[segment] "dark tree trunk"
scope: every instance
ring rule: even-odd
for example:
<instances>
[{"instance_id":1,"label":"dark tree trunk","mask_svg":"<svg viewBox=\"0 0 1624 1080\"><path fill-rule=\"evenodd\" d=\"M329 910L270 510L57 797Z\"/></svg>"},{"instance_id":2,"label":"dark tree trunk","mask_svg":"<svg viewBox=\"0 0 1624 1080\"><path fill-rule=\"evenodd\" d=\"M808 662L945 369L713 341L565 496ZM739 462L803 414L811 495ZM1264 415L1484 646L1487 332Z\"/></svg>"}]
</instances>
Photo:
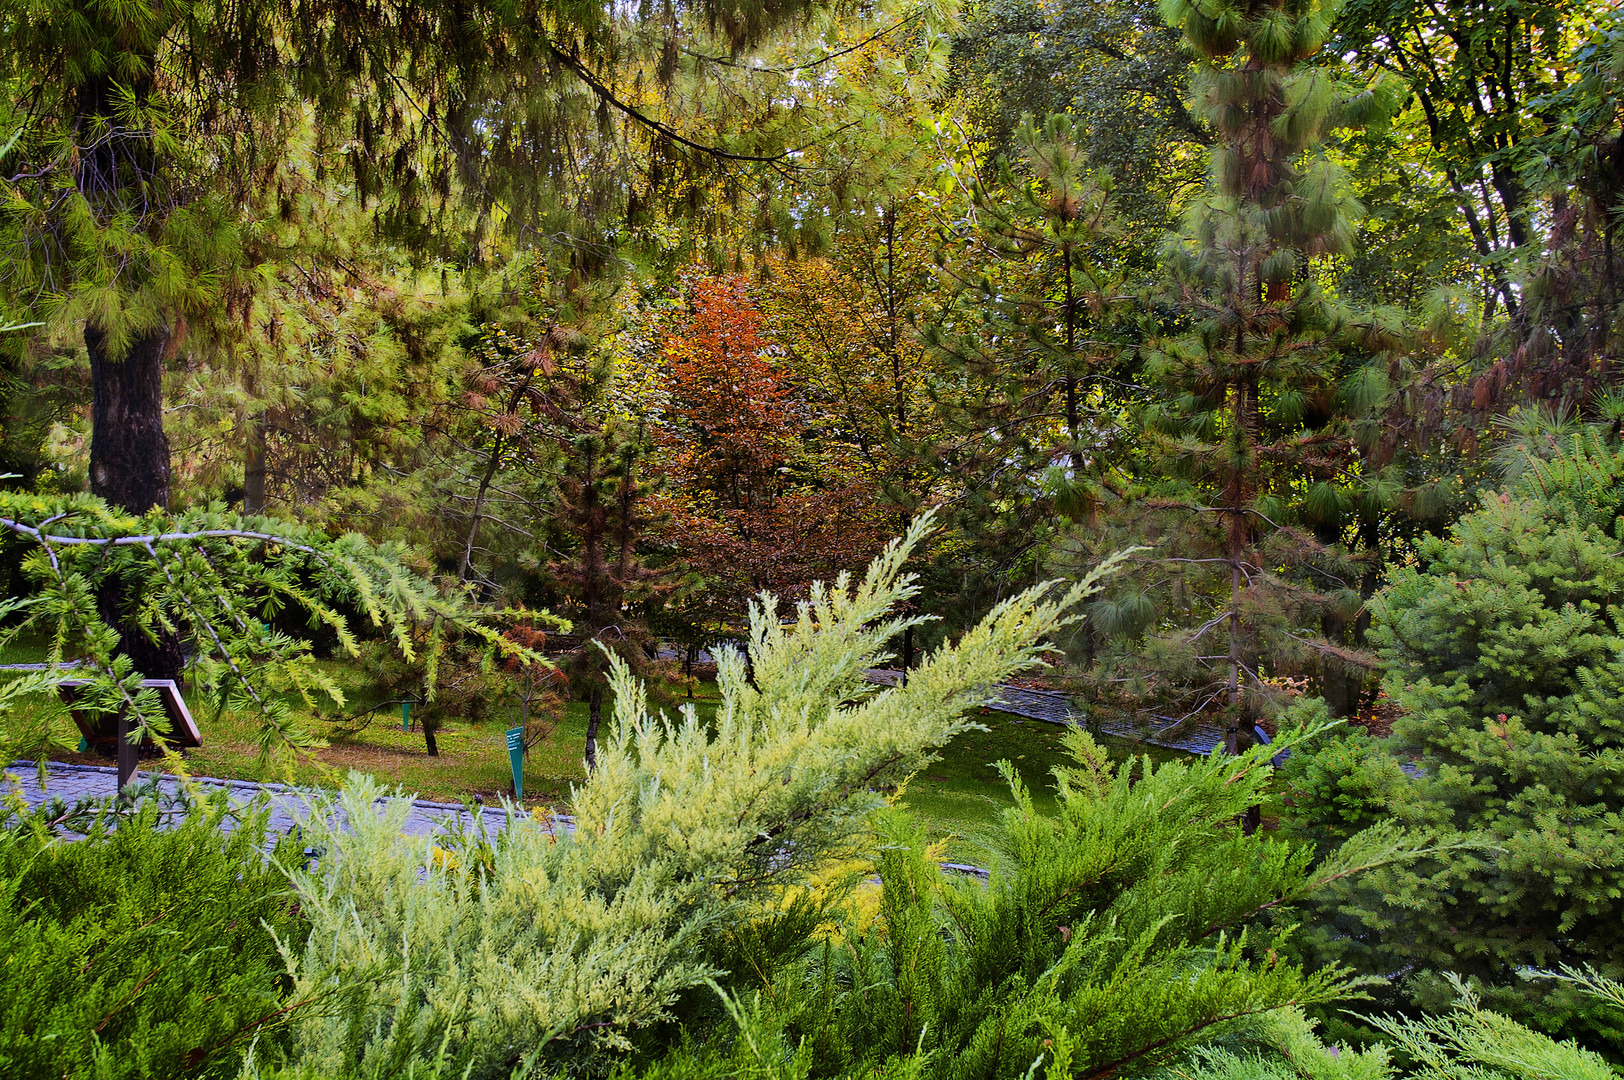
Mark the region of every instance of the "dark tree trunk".
<instances>
[{"instance_id":1,"label":"dark tree trunk","mask_svg":"<svg viewBox=\"0 0 1624 1080\"><path fill-rule=\"evenodd\" d=\"M589 774L595 771L596 763L596 744L601 718L604 690L602 683L593 686L589 699L589 722L587 727L585 755L586 767Z\"/></svg>"},{"instance_id":2,"label":"dark tree trunk","mask_svg":"<svg viewBox=\"0 0 1624 1080\"><path fill-rule=\"evenodd\" d=\"M435 728L425 723L424 730L426 749L429 756L438 757L438 752L436 734Z\"/></svg>"},{"instance_id":3,"label":"dark tree trunk","mask_svg":"<svg viewBox=\"0 0 1624 1080\"><path fill-rule=\"evenodd\" d=\"M1363 699L1366 673L1362 667L1347 662L1335 656L1327 655L1321 661L1321 691L1331 716L1342 719L1356 715ZM1322 633L1329 642L1340 644L1346 634L1347 624L1341 617L1329 613L1322 617Z\"/></svg>"},{"instance_id":4,"label":"dark tree trunk","mask_svg":"<svg viewBox=\"0 0 1624 1080\"><path fill-rule=\"evenodd\" d=\"M129 618L126 611L132 592L130 582L119 578L111 578L104 582L97 596L98 609L103 621L119 631L118 653L129 657L135 668L147 678L179 680L186 663L178 634L159 632L151 638Z\"/></svg>"},{"instance_id":5,"label":"dark tree trunk","mask_svg":"<svg viewBox=\"0 0 1624 1080\"><path fill-rule=\"evenodd\" d=\"M117 719L117 791L122 794L124 789L134 781L137 773L138 749L130 739L132 729L126 709L120 708Z\"/></svg>"},{"instance_id":6,"label":"dark tree trunk","mask_svg":"<svg viewBox=\"0 0 1624 1080\"><path fill-rule=\"evenodd\" d=\"M93 389L90 492L131 513L144 513L153 508L168 509L170 481L169 448L163 427L162 375L171 334L168 327L135 337L122 358L109 356L105 333L87 324L85 338L90 361ZM133 591L131 581L109 580L98 593L98 607L105 622L119 629L119 648L147 678L178 679L185 664L179 637L161 633L155 641L128 619L126 609Z\"/></svg>"},{"instance_id":7,"label":"dark tree trunk","mask_svg":"<svg viewBox=\"0 0 1624 1080\"><path fill-rule=\"evenodd\" d=\"M162 377L170 336L167 328L135 338L122 358L108 355L104 333L88 325L85 331L93 388L92 435L90 454L91 492L132 513L143 513L154 507L168 509L170 478L169 448L163 427Z\"/></svg>"}]
</instances>

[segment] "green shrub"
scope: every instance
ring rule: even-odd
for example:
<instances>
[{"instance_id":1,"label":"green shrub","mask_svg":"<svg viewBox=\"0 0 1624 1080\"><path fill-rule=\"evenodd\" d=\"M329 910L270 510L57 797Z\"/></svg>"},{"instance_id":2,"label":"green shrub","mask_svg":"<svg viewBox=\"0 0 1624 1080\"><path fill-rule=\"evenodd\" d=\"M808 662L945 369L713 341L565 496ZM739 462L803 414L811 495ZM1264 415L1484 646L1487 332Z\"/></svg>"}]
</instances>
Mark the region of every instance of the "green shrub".
<instances>
[{"instance_id":1,"label":"green shrub","mask_svg":"<svg viewBox=\"0 0 1624 1080\"><path fill-rule=\"evenodd\" d=\"M213 798L170 813L150 799L109 828L110 815L99 815L80 841L58 838L47 825L63 807L8 818L0 837L0 1075L11 1077L194 1077L235 1076L249 1040L275 1043L289 983L271 931L289 934L296 920L286 877L265 861L265 820ZM160 830L161 818L180 816Z\"/></svg>"},{"instance_id":2,"label":"green shrub","mask_svg":"<svg viewBox=\"0 0 1624 1080\"><path fill-rule=\"evenodd\" d=\"M1389 1043L1361 1051L1325 1046L1300 1011L1284 1010L1244 1040L1221 1040L1190 1053L1188 1059L1153 1075L1152 1080L1482 1080L1615 1080L1617 1074L1602 1058L1571 1043L1559 1043L1498 1014L1482 1010L1472 995L1464 993L1450 1010L1437 1016L1416 1019L1386 1018L1375 1021Z\"/></svg>"},{"instance_id":3,"label":"green shrub","mask_svg":"<svg viewBox=\"0 0 1624 1080\"><path fill-rule=\"evenodd\" d=\"M1362 739L1334 741L1290 772L1305 794L1294 798L1288 828L1331 842L1383 811L1406 826L1430 830L1453 845L1438 856L1347 883L1327 897L1306 937L1321 961L1341 960L1379 979L1378 999L1388 1008L1446 1011L1459 997L1449 975L1461 975L1486 1004L1538 1029L1602 1040L1624 1037L1618 1015L1560 985L1527 977L1532 970L1588 964L1611 976L1624 974L1624 607L1624 568L1618 519L1624 462L1619 450L1587 435L1567 454L1531 463L1506 493L1489 495L1445 537L1428 537L1372 603L1372 636L1387 667L1385 691L1407 710L1381 749ZM1396 760L1413 759L1421 775L1397 780Z\"/></svg>"},{"instance_id":4,"label":"green shrub","mask_svg":"<svg viewBox=\"0 0 1624 1080\"><path fill-rule=\"evenodd\" d=\"M891 612L917 590L900 568L930 527L923 518L854 585L843 576L831 588L815 587L787 626L771 603L753 609L750 675L741 656L722 655L715 725L704 724L690 705L678 718L650 714L642 687L618 664L614 670L614 711L595 772L573 796L574 829L555 836L521 819L490 845L480 836L431 840L401 836L402 803L377 813L375 785L356 777L341 798L347 827L313 821L312 833L326 854L316 867L292 874L311 928L295 966L295 999L328 998L334 1007L302 1015L288 1067L312 1075L381 1077L433 1067L471 1078L507 1076L533 1068L600 1069L640 1042L658 1044L666 1025L712 998L706 980L725 978L748 952L794 955L822 921L822 912L782 900L817 870L861 852L872 835L868 816L891 788L930 760L930 750L972 724L966 715L989 700L997 683L1033 665L1100 574L1052 600L1039 588L1003 603L956 645L928 656L903 687L880 691L863 674L888 658L887 643L911 623Z\"/></svg>"},{"instance_id":5,"label":"green shrub","mask_svg":"<svg viewBox=\"0 0 1624 1080\"><path fill-rule=\"evenodd\" d=\"M1360 731L1332 728L1294 750L1280 768L1288 811L1281 824L1286 832L1296 838L1314 843L1319 851L1329 851L1356 833L1391 818L1393 801L1406 795L1405 787L1411 783L1390 751L1379 741ZM1329 724L1329 714L1324 702L1317 698L1303 698L1286 714L1286 722L1319 727Z\"/></svg>"},{"instance_id":6,"label":"green shrub","mask_svg":"<svg viewBox=\"0 0 1624 1080\"><path fill-rule=\"evenodd\" d=\"M1282 960L1262 923L1268 912L1336 878L1398 856L1397 834L1380 827L1345 846L1338 859L1311 873L1307 856L1277 838L1244 835L1236 820L1268 789L1270 746L1236 757L1211 757L1152 765L1146 757L1117 769L1082 730L1068 736L1078 766L1057 772L1057 814L1041 815L1005 762L1016 805L1005 811L990 882L947 880L908 829L893 833L882 847L883 912L875 926L781 980L766 997L783 1005L786 1045L809 1044L813 1075L863 1075L909 1069L946 1080L1009 1077L1037 1068L1043 1075L1107 1075L1164 1061L1188 1043L1249 1026L1275 1011L1345 993L1335 973L1307 971Z\"/></svg>"},{"instance_id":7,"label":"green shrub","mask_svg":"<svg viewBox=\"0 0 1624 1080\"><path fill-rule=\"evenodd\" d=\"M782 966L770 980L734 975L733 989L750 1008L733 1007L739 1036L677 1050L693 1075L707 1075L726 1059L743 1075L818 1077L915 1076L943 1080L1010 1077L1130 1075L1212 1040L1270 1027L1272 1014L1340 996L1348 990L1334 972L1313 972L1283 961L1265 925L1267 913L1336 879L1401 855L1394 830L1379 827L1344 846L1339 860L1310 873L1308 856L1275 837L1243 835L1237 819L1270 785L1269 757L1277 747L1153 766L1147 758L1116 768L1083 731L1068 736L1078 764L1058 775L1059 810L1041 814L1007 766L1015 803L1004 815L989 882L945 878L920 830L896 811L880 818L879 875L884 884L878 920L825 941L800 963ZM662 1061L648 1076L683 1074Z\"/></svg>"}]
</instances>

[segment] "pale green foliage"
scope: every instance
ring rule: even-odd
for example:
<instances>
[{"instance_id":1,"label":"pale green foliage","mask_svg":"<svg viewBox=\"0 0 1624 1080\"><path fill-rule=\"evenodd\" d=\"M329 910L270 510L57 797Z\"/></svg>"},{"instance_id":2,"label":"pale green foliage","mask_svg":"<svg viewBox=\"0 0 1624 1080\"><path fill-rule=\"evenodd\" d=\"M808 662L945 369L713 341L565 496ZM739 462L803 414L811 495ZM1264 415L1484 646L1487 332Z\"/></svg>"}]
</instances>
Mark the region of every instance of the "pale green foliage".
<instances>
[{"instance_id":1,"label":"pale green foliage","mask_svg":"<svg viewBox=\"0 0 1624 1080\"><path fill-rule=\"evenodd\" d=\"M1614 1080L1618 1074L1600 1056L1569 1043L1556 1042L1501 1015L1480 1009L1477 1000L1455 983L1461 996L1450 1012L1419 1018L1379 1018L1373 1021L1388 1041L1364 1051L1324 1046L1302 1013L1285 1009L1253 1032L1245 1045L1215 1045L1198 1049L1188 1061L1154 1074L1155 1080L1486 1080Z\"/></svg>"},{"instance_id":2,"label":"pale green foliage","mask_svg":"<svg viewBox=\"0 0 1624 1080\"><path fill-rule=\"evenodd\" d=\"M1446 1014L1414 1019L1391 1018L1375 1020L1376 1026L1390 1038L1396 1050L1414 1063L1417 1080L1616 1080L1617 1074L1603 1058L1570 1042L1561 1043L1527 1028L1506 1017L1480 1008L1475 996L1465 991L1459 979L1453 981L1461 996L1454 1009Z\"/></svg>"},{"instance_id":3,"label":"pale green foliage","mask_svg":"<svg viewBox=\"0 0 1624 1080\"><path fill-rule=\"evenodd\" d=\"M1614 1080L1618 1075L1602 1058L1571 1043L1559 1043L1508 1018L1479 1008L1475 998L1464 991L1451 1011L1417 1020L1381 1018L1375 1022L1390 1044L1361 1051L1323 1046L1302 1014L1291 1009L1279 1014L1251 1038L1248 1046L1214 1046L1197 1051L1185 1062L1155 1074L1155 1080L1491 1080Z\"/></svg>"},{"instance_id":4,"label":"pale green foliage","mask_svg":"<svg viewBox=\"0 0 1624 1080\"><path fill-rule=\"evenodd\" d=\"M1565 965L1559 973L1547 973L1548 977L1571 984L1593 999L1600 1001L1616 1009L1624 1011L1624 984L1601 975L1592 968L1578 969Z\"/></svg>"},{"instance_id":5,"label":"pale green foliage","mask_svg":"<svg viewBox=\"0 0 1624 1080\"><path fill-rule=\"evenodd\" d=\"M804 870L854 852L881 794L930 759L930 750L972 724L965 713L988 701L997 682L1038 664L1050 636L1074 619L1069 612L1115 564L1113 559L1054 601L1042 586L1004 602L957 644L933 654L911 674L907 687L878 690L862 674L887 658L886 643L910 621L889 614L917 590L901 566L931 528L924 517L878 558L856 586L843 576L799 605L794 625L781 625L771 596L752 608L752 688L737 654L722 659L719 681L723 699L712 731L689 709L676 719L648 713L643 690L618 663L611 674L616 707L591 780L573 793L573 826L554 835L521 818L490 847L476 837L440 841L455 857L436 861L427 839L399 835L400 804L375 821L373 786L357 777L342 799L345 828L318 811L308 829L325 854L315 868L291 873L313 928L302 955L292 956L298 999L335 995L342 1006L308 1014L296 1031L295 1065L315 1072L385 1075L409 1061L437 1061L475 1076L504 1075L525 1056L565 1057L582 1069L627 1046L632 1033L670 1016L679 993L722 974L717 950L760 919L764 903L804 880Z\"/></svg>"},{"instance_id":6,"label":"pale green foliage","mask_svg":"<svg viewBox=\"0 0 1624 1080\"><path fill-rule=\"evenodd\" d=\"M1392 1075L1387 1050L1379 1045L1364 1052L1325 1047L1300 1009L1281 1009L1248 1033L1248 1039L1215 1044L1192 1052L1189 1060L1153 1073L1154 1080L1390 1080Z\"/></svg>"},{"instance_id":7,"label":"pale green foliage","mask_svg":"<svg viewBox=\"0 0 1624 1080\"><path fill-rule=\"evenodd\" d=\"M128 709L135 741L163 741L164 713L155 690L141 688L142 676L117 649L118 632L105 621L97 603L98 589L110 579L132 582L128 617L145 634L178 633L197 644L190 681L230 707L260 714L262 750L310 745L310 733L290 720L289 693L309 703L322 696L342 706L345 697L329 675L316 666L307 641L270 629L269 619L288 608L333 631L341 648L354 656L358 641L343 608L356 612L410 661L421 658L432 680L439 644L449 634L464 634L495 650L537 658L479 622L457 596L446 596L410 568L400 545L375 545L353 533L336 538L268 518L242 517L211 506L171 516L157 511L137 518L90 495L50 497L0 491L0 532L28 546L20 567L33 592L8 608L24 611L0 640L31 632L48 637L47 670L30 674L0 690L0 742L19 733L8 705L23 694L46 691L63 678L85 679L81 708L108 713ZM434 628L422 657L415 629L423 624Z\"/></svg>"},{"instance_id":8,"label":"pale green foliage","mask_svg":"<svg viewBox=\"0 0 1624 1080\"><path fill-rule=\"evenodd\" d=\"M613 863L622 846L609 836L555 837L533 821L517 820L494 847L480 852L477 842L440 840L457 855L435 859L432 839L401 834L409 804L397 798L378 811L379 788L371 778L354 773L335 807L323 806L305 832L324 854L314 868L290 874L312 929L300 956L287 946L296 1000L330 998L334 1006L309 1013L295 1029L294 1061L318 1075L390 1076L407 1062L430 1063L445 1049L475 1076L506 1075L513 1063L558 1036L589 1061L594 1051L625 1046L625 1032L662 1018L678 993L711 975L695 936L713 920L712 889L702 879L676 880L666 859Z\"/></svg>"}]
</instances>

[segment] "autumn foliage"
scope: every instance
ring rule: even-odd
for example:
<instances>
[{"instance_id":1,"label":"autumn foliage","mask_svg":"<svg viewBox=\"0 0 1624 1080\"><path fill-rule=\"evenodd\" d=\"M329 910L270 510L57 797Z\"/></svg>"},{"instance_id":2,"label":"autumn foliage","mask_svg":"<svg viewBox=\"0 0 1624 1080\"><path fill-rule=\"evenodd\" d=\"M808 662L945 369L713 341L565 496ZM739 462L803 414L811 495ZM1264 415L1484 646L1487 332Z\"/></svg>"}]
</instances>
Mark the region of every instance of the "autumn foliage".
<instances>
[{"instance_id":1,"label":"autumn foliage","mask_svg":"<svg viewBox=\"0 0 1624 1080\"><path fill-rule=\"evenodd\" d=\"M737 621L749 596L765 588L784 596L799 596L813 580L862 564L881 546L884 525L873 484L856 473L842 447L821 436L824 416L778 360L761 312L743 277L690 279L688 311L667 329L662 344L671 409L661 438L668 483L663 505L669 515L665 533L692 570L706 581L703 618L712 624Z\"/></svg>"}]
</instances>

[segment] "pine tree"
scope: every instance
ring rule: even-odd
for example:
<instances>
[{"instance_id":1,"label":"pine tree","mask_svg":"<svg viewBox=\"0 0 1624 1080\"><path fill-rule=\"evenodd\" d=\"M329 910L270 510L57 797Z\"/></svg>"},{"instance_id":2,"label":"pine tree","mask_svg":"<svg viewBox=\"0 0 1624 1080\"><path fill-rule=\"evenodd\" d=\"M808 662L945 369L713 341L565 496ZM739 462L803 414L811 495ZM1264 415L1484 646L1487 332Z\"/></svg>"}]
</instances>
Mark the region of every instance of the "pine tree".
<instances>
[{"instance_id":1,"label":"pine tree","mask_svg":"<svg viewBox=\"0 0 1624 1080\"><path fill-rule=\"evenodd\" d=\"M1336 306L1316 284L1312 259L1349 250L1349 226L1358 210L1339 169L1319 148L1327 129L1364 123L1382 112L1387 96L1372 89L1345 96L1324 68L1313 65L1338 6L1306 0L1201 4L1169 0L1162 10L1202 58L1194 89L1203 114L1218 135L1208 191L1192 205L1184 234L1170 241L1163 252L1191 331L1156 342L1146 374L1168 397L1145 411L1144 423L1157 440L1159 464L1188 485L1163 501L1188 516L1183 565L1210 570L1192 585L1207 603L1199 628L1185 636L1184 650L1212 672L1211 688L1226 704L1226 746L1233 753L1260 714L1264 675L1312 665L1329 646L1291 630L1317 620L1327 600L1307 567L1335 554L1298 523L1337 518L1357 456L1337 400L1346 371L1340 355L1379 343L1376 325Z\"/></svg>"},{"instance_id":2,"label":"pine tree","mask_svg":"<svg viewBox=\"0 0 1624 1080\"><path fill-rule=\"evenodd\" d=\"M960 238L942 251L945 277L956 284L956 300L923 329L922 339L957 377L945 380L937 403L951 430L936 449L944 471L962 488L960 520L998 576L1014 579L1031 575L1046 542L1066 520L1092 520L1109 462L1120 452L1122 391L1136 362L1133 290L1123 280L1123 240L1114 215L1110 177L1087 168L1072 119L1056 114L1037 125L1029 117L1016 134L1023 171L1000 159L991 178L976 185Z\"/></svg>"},{"instance_id":3,"label":"pine tree","mask_svg":"<svg viewBox=\"0 0 1624 1080\"><path fill-rule=\"evenodd\" d=\"M651 602L676 587L669 571L645 566L637 547L654 523L648 501L654 487L639 477L648 450L642 430L610 418L583 430L570 447L559 483L559 511L561 523L575 545L571 557L554 561L549 570L569 602L581 643L572 653L567 668L573 694L589 703L585 756L588 773L597 767L597 745L611 662L640 675L650 672L652 641L645 618Z\"/></svg>"},{"instance_id":4,"label":"pine tree","mask_svg":"<svg viewBox=\"0 0 1624 1080\"><path fill-rule=\"evenodd\" d=\"M769 134L732 149L728 132L686 136L619 82L642 84L645 39L610 6L417 4L397 9L346 0L249 0L228 10L185 0L141 0L111 6L87 0L27 0L0 22L0 80L7 98L3 159L11 209L0 226L0 267L10 296L33 297L25 314L49 312L61 332L82 332L93 378L91 491L133 514L169 506L173 478L164 421L163 373L177 352L228 338L231 319L250 319L259 276L326 246L320 220L266 243L275 224L299 217L306 192L350 208L371 226L371 240L426 260L478 268L494 253L498 227L552 236L569 254L573 272L589 275L610 263L605 211L628 209L626 151L658 159L666 176L701 163L766 163L782 157ZM721 38L735 54L807 10L802 0L756 4L722 0L680 20L674 7L650 17L666 29L674 58L678 38ZM126 633L121 647L152 675L175 674L180 643ZM109 619L128 628L126 598L112 582L104 604ZM662 84L671 84L676 64L652 63Z\"/></svg>"}]
</instances>

